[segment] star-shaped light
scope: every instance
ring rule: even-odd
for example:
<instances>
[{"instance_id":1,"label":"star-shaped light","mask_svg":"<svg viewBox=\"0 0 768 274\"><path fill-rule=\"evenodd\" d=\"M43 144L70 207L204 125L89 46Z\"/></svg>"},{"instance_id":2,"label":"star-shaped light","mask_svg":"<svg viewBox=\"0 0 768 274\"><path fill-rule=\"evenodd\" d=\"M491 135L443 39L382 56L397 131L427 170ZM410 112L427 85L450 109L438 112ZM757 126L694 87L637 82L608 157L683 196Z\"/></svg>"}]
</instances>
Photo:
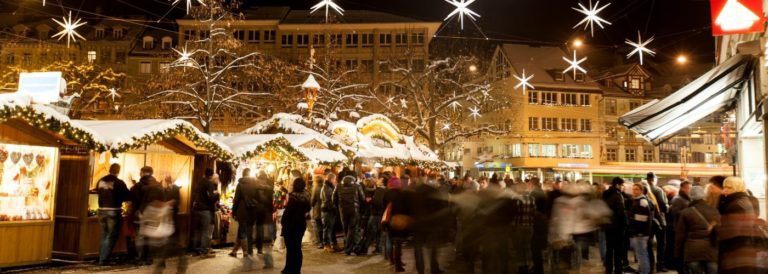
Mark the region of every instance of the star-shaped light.
<instances>
[{"instance_id":1,"label":"star-shaped light","mask_svg":"<svg viewBox=\"0 0 768 274\"><path fill-rule=\"evenodd\" d=\"M565 57L562 57L563 59L564 60L570 64L570 66L564 70L564 73L570 70L573 70L574 76L575 79L577 71L581 71L581 72L586 74L588 72L587 71L579 65L586 60L587 60L587 56L581 59L577 59L576 55L576 51L574 49L573 56L573 60L570 60Z\"/></svg>"},{"instance_id":2,"label":"star-shaped light","mask_svg":"<svg viewBox=\"0 0 768 274\"><path fill-rule=\"evenodd\" d=\"M121 97L118 93L116 89L115 88L111 88L110 87L108 96L111 96L114 103L115 100L115 97Z\"/></svg>"},{"instance_id":3,"label":"star-shaped light","mask_svg":"<svg viewBox=\"0 0 768 274\"><path fill-rule=\"evenodd\" d=\"M388 97L387 102L386 100L386 104L390 104L394 103L395 98L393 97Z\"/></svg>"},{"instance_id":4,"label":"star-shaped light","mask_svg":"<svg viewBox=\"0 0 768 274\"><path fill-rule=\"evenodd\" d=\"M464 28L464 16L469 17L471 20L476 21L476 17L482 17L477 13L467 7L477 0L444 0L447 2L456 7L444 20L444 22L455 16L458 16L462 31Z\"/></svg>"},{"instance_id":5,"label":"star-shaped light","mask_svg":"<svg viewBox=\"0 0 768 274\"><path fill-rule=\"evenodd\" d=\"M47 5L46 4L46 0L43 0L42 3L43 6Z\"/></svg>"},{"instance_id":6,"label":"star-shaped light","mask_svg":"<svg viewBox=\"0 0 768 274\"><path fill-rule=\"evenodd\" d=\"M203 0L184 0L186 4L187 15L188 13L189 15L189 10L191 9L192 3L193 1L197 1L200 5L205 6L206 6ZM172 5L176 5L182 0L173 0L173 1Z\"/></svg>"},{"instance_id":7,"label":"star-shaped light","mask_svg":"<svg viewBox=\"0 0 768 274\"><path fill-rule=\"evenodd\" d=\"M337 4L332 1L334 0L322 0L322 1L315 5L316 6L311 7L310 13L314 13L322 8L325 8L325 19L326 23L328 23L329 11L329 9L332 9L340 15L344 15L344 9L343 9Z\"/></svg>"},{"instance_id":8,"label":"star-shaped light","mask_svg":"<svg viewBox=\"0 0 768 274\"><path fill-rule=\"evenodd\" d=\"M67 19L67 17L62 17L62 22L54 18L51 19L60 25L63 29L51 37L54 38L59 38L58 41L65 37L67 38L67 47L69 47L71 41L76 42L76 39L79 38L83 40L87 40L76 32L76 28L84 25L88 22L83 21L82 23L80 19L73 21L71 15L71 11L69 11L69 15Z\"/></svg>"},{"instance_id":9,"label":"star-shaped light","mask_svg":"<svg viewBox=\"0 0 768 274\"><path fill-rule=\"evenodd\" d=\"M454 102L451 102L449 106L451 106L453 109L453 111L456 111L458 107L459 108L463 106L457 101L452 101Z\"/></svg>"},{"instance_id":10,"label":"star-shaped light","mask_svg":"<svg viewBox=\"0 0 768 274\"><path fill-rule=\"evenodd\" d=\"M442 130L450 130L450 123L444 123L443 128L442 126Z\"/></svg>"},{"instance_id":11,"label":"star-shaped light","mask_svg":"<svg viewBox=\"0 0 768 274\"><path fill-rule=\"evenodd\" d=\"M656 52L653 51L647 48L646 46L654 40L654 37L652 37L646 41L642 41L641 35L640 34L638 30L638 41L634 42L628 39L626 39L626 43L636 48L628 54L626 58L630 58L632 55L636 54L639 56L640 64L643 65L643 54L646 53L650 55L651 56L655 56Z\"/></svg>"},{"instance_id":12,"label":"star-shaped light","mask_svg":"<svg viewBox=\"0 0 768 274\"><path fill-rule=\"evenodd\" d=\"M480 111L480 109L478 107L474 106L468 110L470 110L470 115L473 119L474 120L478 119L476 118L483 116L479 113Z\"/></svg>"},{"instance_id":13,"label":"star-shaped light","mask_svg":"<svg viewBox=\"0 0 768 274\"><path fill-rule=\"evenodd\" d=\"M604 28L603 23L611 26L611 23L598 16L598 13L610 5L609 3L601 7L599 5L599 1L596 2L595 6L593 6L591 0L589 0L589 8L585 7L582 3L579 3L579 8L571 8L585 15L586 17L576 25L573 27L575 28L583 24L584 24L584 29L590 28L592 37L594 37L594 25L597 24L600 28Z\"/></svg>"},{"instance_id":14,"label":"star-shaped light","mask_svg":"<svg viewBox=\"0 0 768 274\"><path fill-rule=\"evenodd\" d=\"M514 75L515 78L519 81L521 81L513 88L518 89L522 87L524 96L526 93L528 88L533 89L534 89L534 87L529 81L533 78L533 74L526 76L526 73L524 68L520 76Z\"/></svg>"},{"instance_id":15,"label":"star-shaped light","mask_svg":"<svg viewBox=\"0 0 768 274\"><path fill-rule=\"evenodd\" d=\"M188 51L186 46L180 50L178 50L174 48L171 49L178 54L179 54L179 59L178 57L177 62L181 62L189 60L191 57L195 52L190 52Z\"/></svg>"}]
</instances>

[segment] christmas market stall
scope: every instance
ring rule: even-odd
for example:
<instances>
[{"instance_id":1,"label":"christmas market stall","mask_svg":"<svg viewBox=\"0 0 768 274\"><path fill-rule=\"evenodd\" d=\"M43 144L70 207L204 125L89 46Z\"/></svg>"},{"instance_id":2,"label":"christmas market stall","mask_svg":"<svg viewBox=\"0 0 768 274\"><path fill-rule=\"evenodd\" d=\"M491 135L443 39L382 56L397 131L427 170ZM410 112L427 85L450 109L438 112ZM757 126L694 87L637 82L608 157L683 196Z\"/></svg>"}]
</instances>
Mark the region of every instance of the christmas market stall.
<instances>
[{"instance_id":1,"label":"christmas market stall","mask_svg":"<svg viewBox=\"0 0 768 274\"><path fill-rule=\"evenodd\" d=\"M201 132L191 124L182 120L135 120L113 121L92 121L79 120L71 122L91 134L96 143L94 150L78 150L81 155L75 169L69 171L76 180L69 180L59 193L59 197L68 197L57 201L57 214L53 256L58 258L80 260L98 256L100 228L97 215L98 205L98 198L95 192L99 179L108 174L110 165L114 163L120 164L121 170L118 176L130 187L140 180L140 169L145 165L153 168L155 177L160 181L169 176L181 191L180 218L180 239L185 242L189 237L190 228L191 190L200 179L205 169L212 166L209 158L227 159L232 156L228 148L206 134ZM125 250L124 237L120 237L114 252L121 252Z\"/></svg>"},{"instance_id":2,"label":"christmas market stall","mask_svg":"<svg viewBox=\"0 0 768 274\"><path fill-rule=\"evenodd\" d=\"M33 97L27 94L17 93L0 95L0 241L0 268L45 263L50 261L54 234L54 218L60 211L57 204L69 202L69 197L60 195L59 189L69 184L69 173L77 166L72 166L66 151L79 145L87 147L94 145L93 136L89 133L74 126L68 117L47 106L33 102ZM57 98L59 91L54 91Z\"/></svg>"}]
</instances>

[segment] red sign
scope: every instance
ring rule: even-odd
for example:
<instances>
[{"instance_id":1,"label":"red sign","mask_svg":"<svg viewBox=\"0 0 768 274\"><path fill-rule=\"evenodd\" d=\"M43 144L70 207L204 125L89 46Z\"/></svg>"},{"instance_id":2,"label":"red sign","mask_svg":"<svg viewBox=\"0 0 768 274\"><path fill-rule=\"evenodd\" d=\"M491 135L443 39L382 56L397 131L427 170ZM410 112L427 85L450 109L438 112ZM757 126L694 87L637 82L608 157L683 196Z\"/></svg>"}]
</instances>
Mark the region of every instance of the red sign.
<instances>
[{"instance_id":1,"label":"red sign","mask_svg":"<svg viewBox=\"0 0 768 274\"><path fill-rule=\"evenodd\" d=\"M732 34L740 34L756 32L764 32L764 27L765 19L763 15L763 0L710 0L712 19L712 30L714 36L718 36Z\"/></svg>"}]
</instances>

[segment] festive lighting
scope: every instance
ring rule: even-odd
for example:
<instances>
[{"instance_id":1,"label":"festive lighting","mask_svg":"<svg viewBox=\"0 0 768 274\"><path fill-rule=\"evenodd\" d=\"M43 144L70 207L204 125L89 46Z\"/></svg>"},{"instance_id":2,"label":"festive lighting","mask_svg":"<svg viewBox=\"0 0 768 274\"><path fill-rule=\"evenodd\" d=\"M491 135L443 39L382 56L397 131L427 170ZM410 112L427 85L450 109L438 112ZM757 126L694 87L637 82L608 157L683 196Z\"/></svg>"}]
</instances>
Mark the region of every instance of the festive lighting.
<instances>
[{"instance_id":1,"label":"festive lighting","mask_svg":"<svg viewBox=\"0 0 768 274\"><path fill-rule=\"evenodd\" d=\"M442 130L450 130L450 123L445 123L443 126Z\"/></svg>"},{"instance_id":2,"label":"festive lighting","mask_svg":"<svg viewBox=\"0 0 768 274\"><path fill-rule=\"evenodd\" d=\"M344 15L344 10L338 5L331 0L323 0L320 2L312 7L310 13L314 13L322 8L325 8L325 19L326 23L328 22L329 12L329 8L334 10L335 11L340 15Z\"/></svg>"},{"instance_id":3,"label":"festive lighting","mask_svg":"<svg viewBox=\"0 0 768 274\"><path fill-rule=\"evenodd\" d=\"M450 103L450 105L453 109L454 111L458 110L456 109L462 107L462 106L458 101L454 101Z\"/></svg>"},{"instance_id":4,"label":"festive lighting","mask_svg":"<svg viewBox=\"0 0 768 274\"><path fill-rule=\"evenodd\" d=\"M473 73L477 72L477 68L478 69L476 65L472 64L474 65L470 65L469 67L469 71Z\"/></svg>"},{"instance_id":5,"label":"festive lighting","mask_svg":"<svg viewBox=\"0 0 768 274\"><path fill-rule=\"evenodd\" d=\"M400 99L400 103L403 108L407 108L407 100L405 99Z\"/></svg>"},{"instance_id":6,"label":"festive lighting","mask_svg":"<svg viewBox=\"0 0 768 274\"><path fill-rule=\"evenodd\" d=\"M114 103L115 100L115 97L121 97L118 93L116 89L114 88L110 88L109 91L109 95L107 96L111 96Z\"/></svg>"},{"instance_id":7,"label":"festive lighting","mask_svg":"<svg viewBox=\"0 0 768 274\"><path fill-rule=\"evenodd\" d=\"M204 2L202 0L184 0L186 4L187 15L188 13L189 15L189 10L191 9L192 3L194 1L196 1L203 6L206 6ZM172 4L174 6L178 4L181 0L174 0Z\"/></svg>"},{"instance_id":8,"label":"festive lighting","mask_svg":"<svg viewBox=\"0 0 768 274\"><path fill-rule=\"evenodd\" d=\"M386 102L386 104L390 104L394 103L395 98L391 96L389 97L388 98Z\"/></svg>"},{"instance_id":9,"label":"festive lighting","mask_svg":"<svg viewBox=\"0 0 768 274\"><path fill-rule=\"evenodd\" d=\"M575 39L572 44L573 44L573 47L577 48L581 48L579 47L583 46L583 41L580 39Z\"/></svg>"},{"instance_id":10,"label":"festive lighting","mask_svg":"<svg viewBox=\"0 0 768 274\"><path fill-rule=\"evenodd\" d=\"M480 111L480 109L478 107L474 106L469 109L470 111L470 115L475 121L478 117L482 117L483 116L479 113Z\"/></svg>"},{"instance_id":11,"label":"festive lighting","mask_svg":"<svg viewBox=\"0 0 768 274\"><path fill-rule=\"evenodd\" d=\"M570 66L564 70L564 73L570 71L568 70L573 70L574 75L574 79L575 79L577 71L581 71L581 72L586 74L588 72L587 71L579 65L586 60L587 60L587 56L581 59L577 59L576 52L574 49L573 54L573 58L574 59L570 60L565 57L562 57L563 59L564 60L570 64Z\"/></svg>"},{"instance_id":12,"label":"festive lighting","mask_svg":"<svg viewBox=\"0 0 768 274\"><path fill-rule=\"evenodd\" d=\"M467 7L477 0L444 0L447 2L456 7L443 21L447 21L453 17L458 16L462 31L464 28L464 16L469 17L471 20L476 21L476 17L481 17L481 16Z\"/></svg>"},{"instance_id":13,"label":"festive lighting","mask_svg":"<svg viewBox=\"0 0 768 274\"><path fill-rule=\"evenodd\" d=\"M178 57L177 62L181 62L189 60L195 52L189 52L187 49L186 45L180 51L174 48L171 49L178 54L179 54L179 59Z\"/></svg>"},{"instance_id":14,"label":"festive lighting","mask_svg":"<svg viewBox=\"0 0 768 274\"><path fill-rule=\"evenodd\" d=\"M629 58L633 55L638 54L641 66L642 64L643 66L643 53L647 53L651 56L655 56L655 52L647 48L646 46L654 40L654 37L652 37L646 41L642 41L641 35L640 34L638 30L638 41L634 42L628 39L627 38L626 43L630 45L635 47L635 49L628 54L626 58Z\"/></svg>"},{"instance_id":15,"label":"festive lighting","mask_svg":"<svg viewBox=\"0 0 768 274\"><path fill-rule=\"evenodd\" d=\"M597 24L600 28L604 28L603 23L611 26L611 23L598 16L598 13L610 5L609 3L601 7L599 5L599 1L593 6L591 0L589 0L589 8L585 7L582 3L579 3L579 8L571 8L585 15L586 17L576 25L575 24L574 28L578 27L584 23L584 30L590 27L591 34L594 38L594 25Z\"/></svg>"},{"instance_id":16,"label":"festive lighting","mask_svg":"<svg viewBox=\"0 0 768 274\"><path fill-rule=\"evenodd\" d=\"M81 18L74 21L72 20L71 11L69 11L69 15L67 19L67 17L62 17L62 22L54 18L51 19L60 25L63 29L59 32L52 36L52 38L59 38L58 41L65 37L67 38L67 46L69 49L70 41L76 41L76 38L79 38L83 40L87 40L76 32L76 28L84 25L88 22L81 22Z\"/></svg>"},{"instance_id":17,"label":"festive lighting","mask_svg":"<svg viewBox=\"0 0 768 274\"><path fill-rule=\"evenodd\" d=\"M523 90L523 95L525 95L527 91L528 88L533 89L534 89L534 87L529 81L533 78L533 74L526 76L525 70L523 69L521 76L514 75L515 78L519 81L521 81L515 87L515 89L519 89L521 86Z\"/></svg>"},{"instance_id":18,"label":"festive lighting","mask_svg":"<svg viewBox=\"0 0 768 274\"><path fill-rule=\"evenodd\" d=\"M676 62L679 64L686 64L688 62L688 58L684 55L679 55L678 57L677 55Z\"/></svg>"}]
</instances>

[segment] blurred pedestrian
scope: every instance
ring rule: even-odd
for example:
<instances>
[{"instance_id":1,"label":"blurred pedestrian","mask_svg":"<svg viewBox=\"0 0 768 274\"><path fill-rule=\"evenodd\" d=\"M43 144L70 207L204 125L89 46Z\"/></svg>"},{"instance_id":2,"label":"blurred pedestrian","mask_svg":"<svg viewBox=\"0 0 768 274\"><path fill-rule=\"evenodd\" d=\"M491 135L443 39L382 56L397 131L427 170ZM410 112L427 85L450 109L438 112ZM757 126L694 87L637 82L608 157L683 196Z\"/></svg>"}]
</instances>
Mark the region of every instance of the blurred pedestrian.
<instances>
[{"instance_id":1,"label":"blurred pedestrian","mask_svg":"<svg viewBox=\"0 0 768 274\"><path fill-rule=\"evenodd\" d=\"M112 164L109 169L109 175L104 176L98 181L96 191L98 198L98 216L101 229L101 236L98 265L106 265L108 260L117 241L122 227L122 207L123 203L130 200L130 192L124 182L117 177L120 172L120 164Z\"/></svg>"},{"instance_id":2,"label":"blurred pedestrian","mask_svg":"<svg viewBox=\"0 0 768 274\"><path fill-rule=\"evenodd\" d=\"M632 188L633 196L632 206L629 211L629 221L628 234L630 238L630 243L640 264L639 274L650 274L652 268L648 246L650 236L653 232L653 222L655 210L651 201L645 194L644 190L645 186L641 183L635 183Z\"/></svg>"},{"instance_id":3,"label":"blurred pedestrian","mask_svg":"<svg viewBox=\"0 0 768 274\"><path fill-rule=\"evenodd\" d=\"M709 205L704 201L705 197L705 189L699 186L693 186L689 192L692 201L689 207L685 208L678 213L679 217L675 224L675 257L682 261L685 266L678 269L678 273L699 274L716 274L718 271L717 261L718 263L717 226L720 222L720 215L716 208ZM681 183L681 192L685 187Z\"/></svg>"},{"instance_id":4,"label":"blurred pedestrian","mask_svg":"<svg viewBox=\"0 0 768 274\"><path fill-rule=\"evenodd\" d=\"M312 210L311 214L313 227L314 237L313 243L320 249L324 249L322 238L323 232L323 228L321 214L321 193L325 179L325 176L315 175L313 179L313 182L311 190L311 198Z\"/></svg>"},{"instance_id":5,"label":"blurred pedestrian","mask_svg":"<svg viewBox=\"0 0 768 274\"><path fill-rule=\"evenodd\" d=\"M214 171L208 167L205 171L205 177L199 183L194 186L192 193L192 205L194 220L192 231L193 229L192 247L196 254L208 258L216 256L209 251L211 240L211 230L214 212L218 201L218 193L214 179Z\"/></svg>"},{"instance_id":6,"label":"blurred pedestrian","mask_svg":"<svg viewBox=\"0 0 768 274\"><path fill-rule=\"evenodd\" d=\"M357 230L360 217L360 207L364 200L364 196L363 191L360 185L356 184L356 176L352 175L348 175L342 178L342 182L336 186L333 196L333 200L339 211L345 236L344 248L344 252L346 255L350 255L354 252L354 248L357 243Z\"/></svg>"},{"instance_id":7,"label":"blurred pedestrian","mask_svg":"<svg viewBox=\"0 0 768 274\"><path fill-rule=\"evenodd\" d=\"M514 190L513 208L510 231L511 240L510 245L511 264L510 271L514 273L529 273L532 260L532 253L531 249L532 245L534 220L537 213L535 198L529 194L528 185L522 182L514 183L510 180L513 184L508 186Z\"/></svg>"},{"instance_id":8,"label":"blurred pedestrian","mask_svg":"<svg viewBox=\"0 0 768 274\"><path fill-rule=\"evenodd\" d=\"M255 221L256 233L255 242L258 255L262 255L262 260L264 263L264 269L268 269L273 268L272 245L276 239L271 235L275 225L273 217L275 213L275 209L273 201L274 183L262 169L259 173L256 179L257 195L257 202L262 205L257 207Z\"/></svg>"},{"instance_id":9,"label":"blurred pedestrian","mask_svg":"<svg viewBox=\"0 0 768 274\"><path fill-rule=\"evenodd\" d=\"M626 248L624 244L628 222L627 211L625 207L626 202L623 193L624 180L618 177L612 179L610 188L603 193L603 199L611 210L613 210L611 217L611 223L604 228L606 240L606 254L604 264L606 274L622 274L623 264L627 254L623 252Z\"/></svg>"},{"instance_id":10,"label":"blurred pedestrian","mask_svg":"<svg viewBox=\"0 0 768 274\"><path fill-rule=\"evenodd\" d=\"M410 209L408 206L408 196L402 188L400 178L393 174L388 183L388 191L385 197L385 203L389 209L389 213L385 213L386 217L382 217L382 221L386 228L387 234L391 248L390 264L394 265L396 272L405 272L404 265L402 258L402 246L404 242L410 235Z\"/></svg>"},{"instance_id":11,"label":"blurred pedestrian","mask_svg":"<svg viewBox=\"0 0 768 274\"><path fill-rule=\"evenodd\" d=\"M284 269L282 271L283 274L300 274L303 261L303 256L301 248L301 242L307 226L307 215L311 209L311 206L309 194L305 191L306 183L301 177L301 172L297 170L292 170L291 173L295 179L292 185L292 190L289 194L287 200L284 213L281 220L282 226L282 230L281 235L285 238L286 248L286 261Z\"/></svg>"},{"instance_id":12,"label":"blurred pedestrian","mask_svg":"<svg viewBox=\"0 0 768 274\"><path fill-rule=\"evenodd\" d=\"M320 194L321 206L321 217L323 225L323 234L322 238L325 251L329 253L333 253L339 249L336 237L335 224L338 212L338 209L333 202L333 196L336 186L336 175L332 173L327 175Z\"/></svg>"},{"instance_id":13,"label":"blurred pedestrian","mask_svg":"<svg viewBox=\"0 0 768 274\"><path fill-rule=\"evenodd\" d=\"M255 243L253 230L258 212L262 206L258 200L258 192L255 179L251 175L251 170L247 168L242 171L242 176L238 181L233 202L233 208L234 216L238 224L237 238L235 243L235 247L229 255L233 257L237 257L238 246L242 248L246 263L243 270L250 271L250 262L252 255L253 247Z\"/></svg>"},{"instance_id":14,"label":"blurred pedestrian","mask_svg":"<svg viewBox=\"0 0 768 274\"><path fill-rule=\"evenodd\" d=\"M669 214L667 216L667 223L669 228L667 231L667 247L665 248L667 260L667 268L678 270L682 270L683 268L682 262L677 259L676 252L676 246L675 242L676 234L675 229L677 221L679 218L682 211L687 208L691 202L691 198L689 196L692 186L693 185L687 180L680 183L680 187L675 197L670 202Z\"/></svg>"},{"instance_id":15,"label":"blurred pedestrian","mask_svg":"<svg viewBox=\"0 0 768 274\"><path fill-rule=\"evenodd\" d=\"M722 200L720 211L721 215L721 224L718 231L719 247L719 257L718 272L723 274L736 273L740 274L755 273L767 273L768 269L762 268L758 266L757 255L759 249L753 238L760 234L755 231L758 221L753 204L747 192L746 187L743 181L740 177L729 177L724 180L722 192L724 196Z\"/></svg>"},{"instance_id":16,"label":"blurred pedestrian","mask_svg":"<svg viewBox=\"0 0 768 274\"><path fill-rule=\"evenodd\" d=\"M160 274L165 270L167 258L178 257L176 273L186 273L187 267L187 257L180 241L179 228L180 221L178 215L181 198L180 191L180 187L173 184L173 180L170 176L166 176L161 183L156 181L152 176L146 192L145 198L142 204L142 214L144 223L140 233L147 237L149 245L153 248L154 266L153 273Z\"/></svg>"},{"instance_id":17,"label":"blurred pedestrian","mask_svg":"<svg viewBox=\"0 0 768 274\"><path fill-rule=\"evenodd\" d=\"M138 232L140 229L141 219L140 215L141 209L144 205L142 204L145 198L145 194L149 186L151 181L156 179L153 176L153 168L149 166L145 166L140 169L141 178L140 178L138 183L134 184L130 189L131 195L131 208L132 212L128 215L133 218L133 229L135 233L135 239L128 239L127 244L129 257L135 257L137 264L143 264L148 265L152 264L149 247L146 243L145 237Z\"/></svg>"},{"instance_id":18,"label":"blurred pedestrian","mask_svg":"<svg viewBox=\"0 0 768 274\"><path fill-rule=\"evenodd\" d=\"M666 262L664 256L665 253L664 248L666 247L667 223L666 214L668 214L669 206L669 201L664 190L658 186L658 177L652 172L648 172L646 178L647 181L650 187L647 196L654 205L656 211L655 218L656 222L653 222L653 234L649 238L649 250L651 265L657 272L666 272ZM653 252L652 244L654 237L657 249L656 256Z\"/></svg>"},{"instance_id":19,"label":"blurred pedestrian","mask_svg":"<svg viewBox=\"0 0 768 274\"><path fill-rule=\"evenodd\" d=\"M412 229L414 233L414 250L417 272L421 274L425 273L425 261L424 248L429 252L429 258L430 272L433 274L438 274L443 272L439 266L438 260L439 244L445 235L446 230L449 224L450 209L447 204L447 196L443 195L435 178L432 176L425 181L412 186L414 192L409 197L409 206L411 207L413 220Z\"/></svg>"}]
</instances>

